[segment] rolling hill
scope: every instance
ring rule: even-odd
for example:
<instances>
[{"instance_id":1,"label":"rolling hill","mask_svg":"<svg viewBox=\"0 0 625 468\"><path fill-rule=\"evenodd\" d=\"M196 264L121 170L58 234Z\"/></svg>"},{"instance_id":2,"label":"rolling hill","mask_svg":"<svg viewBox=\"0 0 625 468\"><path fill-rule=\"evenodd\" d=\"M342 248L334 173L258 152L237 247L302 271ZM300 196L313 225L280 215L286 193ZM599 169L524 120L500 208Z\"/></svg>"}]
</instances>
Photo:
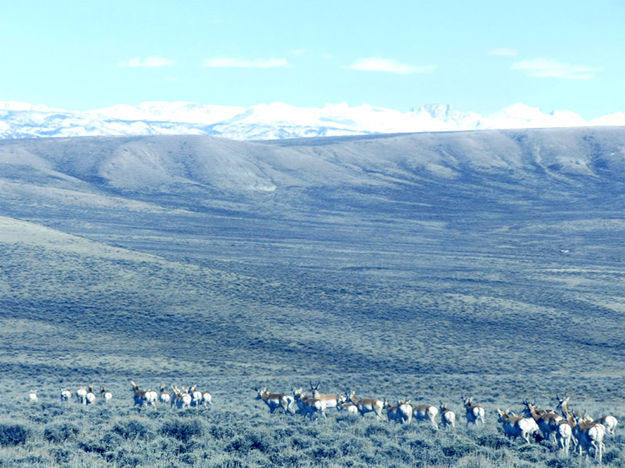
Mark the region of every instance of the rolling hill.
<instances>
[{"instance_id":1,"label":"rolling hill","mask_svg":"<svg viewBox=\"0 0 625 468\"><path fill-rule=\"evenodd\" d=\"M215 368L247 366L256 352L266 355L265 368L377 372L390 367L395 372L465 372L470 361L474 370L520 372L528 368L551 369L557 356L558 371L585 363L605 367L625 351L620 325L624 220L625 131L621 127L411 134L250 142L200 136L176 136L15 140L0 142L0 214L5 227L1 233L5 320L34 320L50 333L47 349L62 355L72 351L53 332L69 321L77 337L99 335L90 348L113 346L117 355L133 354L125 343L130 330L155 359L197 360L220 356ZM572 359L569 349L572 345L584 351ZM536 349L549 350L547 361Z\"/></svg>"},{"instance_id":2,"label":"rolling hill","mask_svg":"<svg viewBox=\"0 0 625 468\"><path fill-rule=\"evenodd\" d=\"M625 248L625 129L613 127L400 134L246 142L206 136L96 137L0 140L0 383L6 391L0 405L0 463L9 466L181 466L418 466L579 466L578 457L562 457L548 440L521 447L505 439L494 420L496 407L517 409L524 398L551 405L556 393L570 395L576 406L596 417L608 411L623 420L623 396ZM308 421L299 415L270 414L251 388L268 386L276 392L307 385L319 381L323 389L422 402L446 401L464 422L461 398L473 394L486 409L486 427L437 432L416 422L408 426L330 413L327 420ZM154 409L132 408L130 379L147 388L196 385L213 393L214 407L179 410L162 405ZM58 390L90 384L104 385L115 395L111 403L88 406L58 402ZM623 465L623 437L618 434L606 441L605 465ZM28 389L38 389L41 403L25 404Z\"/></svg>"}]
</instances>

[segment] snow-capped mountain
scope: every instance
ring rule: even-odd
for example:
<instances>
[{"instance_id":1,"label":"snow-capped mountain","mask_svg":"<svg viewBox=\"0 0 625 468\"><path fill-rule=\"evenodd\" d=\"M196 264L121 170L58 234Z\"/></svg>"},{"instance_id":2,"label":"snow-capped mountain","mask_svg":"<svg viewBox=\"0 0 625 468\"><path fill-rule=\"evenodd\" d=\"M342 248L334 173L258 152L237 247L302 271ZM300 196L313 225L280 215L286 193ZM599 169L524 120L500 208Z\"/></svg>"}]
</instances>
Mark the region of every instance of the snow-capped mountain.
<instances>
[{"instance_id":1,"label":"snow-capped mountain","mask_svg":"<svg viewBox=\"0 0 625 468\"><path fill-rule=\"evenodd\" d=\"M184 134L220 136L238 140L350 135L385 133L487 129L560 127L604 125L625 125L625 113L617 113L586 121L572 111L557 111L546 113L537 108L518 103L486 117L472 112L461 112L448 105L427 105L405 112L367 105L351 107L345 103L329 104L319 108L301 108L282 103L262 104L246 107L209 105L186 102L146 102L136 106L122 105L87 111L75 111L17 102L0 102L0 138L65 137L75 136Z\"/></svg>"}]
</instances>

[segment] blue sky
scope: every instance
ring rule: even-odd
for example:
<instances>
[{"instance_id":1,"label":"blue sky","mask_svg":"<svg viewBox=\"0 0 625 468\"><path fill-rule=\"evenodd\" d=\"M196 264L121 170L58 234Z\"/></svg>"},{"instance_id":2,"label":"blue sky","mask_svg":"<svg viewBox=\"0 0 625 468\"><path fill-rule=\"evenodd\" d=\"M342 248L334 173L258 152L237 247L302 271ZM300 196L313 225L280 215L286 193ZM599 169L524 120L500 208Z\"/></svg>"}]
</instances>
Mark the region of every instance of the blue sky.
<instances>
[{"instance_id":1,"label":"blue sky","mask_svg":"<svg viewBox=\"0 0 625 468\"><path fill-rule=\"evenodd\" d=\"M488 114L519 101L546 111L569 109L588 119L625 109L625 3L619 0L569 1L383 1L163 1L35 1L7 2L0 11L0 100L26 102L79 110L150 101L191 101L200 103L244 106L280 101L296 106L321 107L327 103L370 104L404 111L427 103L446 103L460 110Z\"/></svg>"}]
</instances>

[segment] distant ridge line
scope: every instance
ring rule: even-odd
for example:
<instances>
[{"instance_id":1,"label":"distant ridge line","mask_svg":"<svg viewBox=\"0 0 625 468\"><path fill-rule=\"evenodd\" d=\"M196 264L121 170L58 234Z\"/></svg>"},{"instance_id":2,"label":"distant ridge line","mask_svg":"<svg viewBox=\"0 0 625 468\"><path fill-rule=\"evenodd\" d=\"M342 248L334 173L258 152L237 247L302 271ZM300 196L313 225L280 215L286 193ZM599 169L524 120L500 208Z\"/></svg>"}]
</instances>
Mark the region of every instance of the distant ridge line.
<instances>
[{"instance_id":1,"label":"distant ridge line","mask_svg":"<svg viewBox=\"0 0 625 468\"><path fill-rule=\"evenodd\" d=\"M351 107L346 104L329 104L320 108L301 108L281 103L263 104L248 107L218 106L184 102L148 102L133 106L123 105L88 111L74 111L24 103L0 102L0 139L13 139L86 136L187 135L203 135L250 141L278 140L298 138L321 138L341 136L384 135L433 132L440 133L465 131L499 129L593 127L600 126L625 126L625 113L619 112L587 121L573 112L567 111L544 112L537 108L518 103L487 116L471 112L460 112L447 105L427 105L405 112L366 105Z\"/></svg>"}]
</instances>

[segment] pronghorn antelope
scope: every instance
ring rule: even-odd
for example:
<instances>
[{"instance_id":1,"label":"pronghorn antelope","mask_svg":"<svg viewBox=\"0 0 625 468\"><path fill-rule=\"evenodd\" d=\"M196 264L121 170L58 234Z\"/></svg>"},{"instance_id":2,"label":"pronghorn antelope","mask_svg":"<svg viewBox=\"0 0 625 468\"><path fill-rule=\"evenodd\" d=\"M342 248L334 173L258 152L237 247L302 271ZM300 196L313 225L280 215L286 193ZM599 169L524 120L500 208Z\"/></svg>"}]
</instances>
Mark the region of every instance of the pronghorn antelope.
<instances>
[{"instance_id":1,"label":"pronghorn antelope","mask_svg":"<svg viewBox=\"0 0 625 468\"><path fill-rule=\"evenodd\" d=\"M592 421L602 424L605 428L607 433L611 435L615 435L615 429L618 423L618 421L614 416L610 415L606 415Z\"/></svg>"},{"instance_id":2,"label":"pronghorn antelope","mask_svg":"<svg viewBox=\"0 0 625 468\"><path fill-rule=\"evenodd\" d=\"M93 390L93 385L90 385L89 384L87 393L85 397L86 399L86 403L87 405L92 404L96 401L96 396Z\"/></svg>"},{"instance_id":3,"label":"pronghorn antelope","mask_svg":"<svg viewBox=\"0 0 625 468\"><path fill-rule=\"evenodd\" d=\"M408 424L412 422L413 416L413 411L414 409L409 400L407 401L402 400L398 400L398 410L400 422Z\"/></svg>"},{"instance_id":4,"label":"pronghorn antelope","mask_svg":"<svg viewBox=\"0 0 625 468\"><path fill-rule=\"evenodd\" d=\"M161 385L160 390L159 397L159 401L162 403L170 403L171 401L171 397L169 393L165 390L165 385Z\"/></svg>"},{"instance_id":5,"label":"pronghorn antelope","mask_svg":"<svg viewBox=\"0 0 625 468\"><path fill-rule=\"evenodd\" d=\"M171 402L171 406L175 406L180 409L190 408L192 401L192 396L188 393L188 389L183 388L182 390L177 388L177 387L172 385L172 389L174 393L174 396Z\"/></svg>"},{"instance_id":6,"label":"pronghorn antelope","mask_svg":"<svg viewBox=\"0 0 625 468\"><path fill-rule=\"evenodd\" d=\"M298 407L300 413L305 416L308 415L311 421L315 414L321 414L324 418L328 418L325 412L326 407L324 401L320 399L308 396L306 396L301 388L294 390L293 395L296 403Z\"/></svg>"},{"instance_id":7,"label":"pronghorn antelope","mask_svg":"<svg viewBox=\"0 0 625 468\"><path fill-rule=\"evenodd\" d=\"M38 400L38 398L36 390L31 390L28 395L29 401L33 403L37 402Z\"/></svg>"},{"instance_id":8,"label":"pronghorn antelope","mask_svg":"<svg viewBox=\"0 0 625 468\"><path fill-rule=\"evenodd\" d=\"M145 393L145 400L146 404L155 407L158 399L158 395L156 391L148 390Z\"/></svg>"},{"instance_id":9,"label":"pronghorn antelope","mask_svg":"<svg viewBox=\"0 0 625 468\"><path fill-rule=\"evenodd\" d=\"M585 450L588 457L590 457L590 451L593 450L595 459L597 459L601 464L604 445L603 441L606 430L603 424L585 419L577 422L573 428L573 433L578 442L580 457L582 454L582 450Z\"/></svg>"},{"instance_id":10,"label":"pronghorn antelope","mask_svg":"<svg viewBox=\"0 0 625 468\"><path fill-rule=\"evenodd\" d=\"M472 401L472 398L468 398L464 400L464 405L466 412L467 427L471 423L477 426L478 422L481 422L484 426L484 421L485 413L483 408Z\"/></svg>"},{"instance_id":11,"label":"pronghorn antelope","mask_svg":"<svg viewBox=\"0 0 625 468\"><path fill-rule=\"evenodd\" d=\"M441 416L441 423L444 429L450 426L455 429L455 424L456 416L454 412L448 409L446 405L441 400L439 409Z\"/></svg>"},{"instance_id":12,"label":"pronghorn antelope","mask_svg":"<svg viewBox=\"0 0 625 468\"><path fill-rule=\"evenodd\" d=\"M80 403L86 406L87 402L86 395L87 397L87 391L85 387L80 387L75 393L77 399L79 403Z\"/></svg>"},{"instance_id":13,"label":"pronghorn antelope","mask_svg":"<svg viewBox=\"0 0 625 468\"><path fill-rule=\"evenodd\" d=\"M432 426L436 430L438 430L438 426L435 420L438 413L438 409L434 406L430 405L417 405L413 407L413 415L416 421L420 421L425 420L429 420Z\"/></svg>"},{"instance_id":14,"label":"pronghorn antelope","mask_svg":"<svg viewBox=\"0 0 625 468\"><path fill-rule=\"evenodd\" d=\"M312 397L318 399L322 400L326 408L337 408L337 400L338 394L321 394L318 390L320 383L314 385L310 382L311 393L312 391Z\"/></svg>"},{"instance_id":15,"label":"pronghorn antelope","mask_svg":"<svg viewBox=\"0 0 625 468\"><path fill-rule=\"evenodd\" d=\"M413 413L413 409L409 401L407 403L403 400L399 400L395 406L391 406L389 402L385 400L384 405L387 412L387 416L388 420L393 420L401 424L409 423L412 421Z\"/></svg>"},{"instance_id":16,"label":"pronghorn antelope","mask_svg":"<svg viewBox=\"0 0 625 468\"><path fill-rule=\"evenodd\" d=\"M573 424L566 419L564 419L560 421L559 420L557 428L555 431L556 441L560 450L562 450L567 456L570 450L570 446L572 441L577 445L577 440L573 438Z\"/></svg>"},{"instance_id":17,"label":"pronghorn antelope","mask_svg":"<svg viewBox=\"0 0 625 468\"><path fill-rule=\"evenodd\" d=\"M105 386L101 386L101 390L100 391L102 399L103 402L105 403L111 400L112 398L112 393L108 391L103 387Z\"/></svg>"},{"instance_id":18,"label":"pronghorn antelope","mask_svg":"<svg viewBox=\"0 0 625 468\"><path fill-rule=\"evenodd\" d=\"M189 392L192 398L191 406L199 407L203 400L202 392L201 392L196 389L197 385L193 385L190 389Z\"/></svg>"},{"instance_id":19,"label":"pronghorn antelope","mask_svg":"<svg viewBox=\"0 0 625 468\"><path fill-rule=\"evenodd\" d=\"M615 429L618 423L618 421L614 416L610 415L606 415L592 421L602 424L605 428L607 433L614 436ZM557 396L559 402L557 408L560 408L567 417L571 414L575 417L579 419L583 419L585 414L578 412L573 412L569 409L568 404L569 396L563 399Z\"/></svg>"},{"instance_id":20,"label":"pronghorn antelope","mask_svg":"<svg viewBox=\"0 0 625 468\"><path fill-rule=\"evenodd\" d=\"M357 415L359 412L357 406L353 402L349 401L345 396L341 394L337 394L337 411L345 411L351 415Z\"/></svg>"},{"instance_id":21,"label":"pronghorn antelope","mask_svg":"<svg viewBox=\"0 0 625 468\"><path fill-rule=\"evenodd\" d=\"M585 417L585 415L583 412L570 410L568 406L569 397L562 398L557 395L555 396L558 400L558 404L555 410L559 410L568 418L570 414L577 419L581 419Z\"/></svg>"},{"instance_id":22,"label":"pronghorn antelope","mask_svg":"<svg viewBox=\"0 0 625 468\"><path fill-rule=\"evenodd\" d=\"M196 384L190 390L192 397L192 405L196 406L204 405L209 404L207 405L212 405L212 395L208 392L202 392L196 389Z\"/></svg>"},{"instance_id":23,"label":"pronghorn antelope","mask_svg":"<svg viewBox=\"0 0 625 468\"><path fill-rule=\"evenodd\" d=\"M552 435L556 438L557 436L556 432L560 422L564 419L561 415L548 411L539 411L535 405L528 401L523 402L525 408L523 412L526 417L533 417L545 439L550 440Z\"/></svg>"},{"instance_id":24,"label":"pronghorn antelope","mask_svg":"<svg viewBox=\"0 0 625 468\"><path fill-rule=\"evenodd\" d=\"M538 425L532 417L524 417L509 413L508 411L503 411L497 409L498 416L499 414L498 422L502 423L504 431L507 437L510 438L522 437L529 445L530 442L530 436L534 435L539 429Z\"/></svg>"},{"instance_id":25,"label":"pronghorn antelope","mask_svg":"<svg viewBox=\"0 0 625 468\"><path fill-rule=\"evenodd\" d=\"M387 418L389 421L393 421L400 422L399 411L399 405L391 406L391 405L386 399L384 402L384 407L386 411Z\"/></svg>"},{"instance_id":26,"label":"pronghorn antelope","mask_svg":"<svg viewBox=\"0 0 625 468\"><path fill-rule=\"evenodd\" d=\"M208 392L202 392L203 404L207 404L210 406L212 406L212 395Z\"/></svg>"},{"instance_id":27,"label":"pronghorn antelope","mask_svg":"<svg viewBox=\"0 0 625 468\"><path fill-rule=\"evenodd\" d=\"M363 417L369 412L373 412L376 416L377 419L380 419L384 405L384 402L381 400L373 398L356 398L354 390L352 391L348 398L351 402L355 404L358 410Z\"/></svg>"},{"instance_id":28,"label":"pronghorn antelope","mask_svg":"<svg viewBox=\"0 0 625 468\"><path fill-rule=\"evenodd\" d=\"M63 402L68 402L71 398L71 393L70 391L66 389L62 389L60 393L60 400Z\"/></svg>"},{"instance_id":29,"label":"pronghorn antelope","mask_svg":"<svg viewBox=\"0 0 625 468\"><path fill-rule=\"evenodd\" d=\"M270 413L274 413L277 408L282 408L285 414L287 413L292 400L290 396L282 393L276 394L271 393L267 388L260 389L254 388L257 393L256 399L261 400L261 399L266 403L270 410Z\"/></svg>"},{"instance_id":30,"label":"pronghorn antelope","mask_svg":"<svg viewBox=\"0 0 625 468\"><path fill-rule=\"evenodd\" d=\"M131 384L133 392L134 402L134 406L143 406L145 402L145 391L140 389L138 385L133 381L131 381Z\"/></svg>"}]
</instances>

